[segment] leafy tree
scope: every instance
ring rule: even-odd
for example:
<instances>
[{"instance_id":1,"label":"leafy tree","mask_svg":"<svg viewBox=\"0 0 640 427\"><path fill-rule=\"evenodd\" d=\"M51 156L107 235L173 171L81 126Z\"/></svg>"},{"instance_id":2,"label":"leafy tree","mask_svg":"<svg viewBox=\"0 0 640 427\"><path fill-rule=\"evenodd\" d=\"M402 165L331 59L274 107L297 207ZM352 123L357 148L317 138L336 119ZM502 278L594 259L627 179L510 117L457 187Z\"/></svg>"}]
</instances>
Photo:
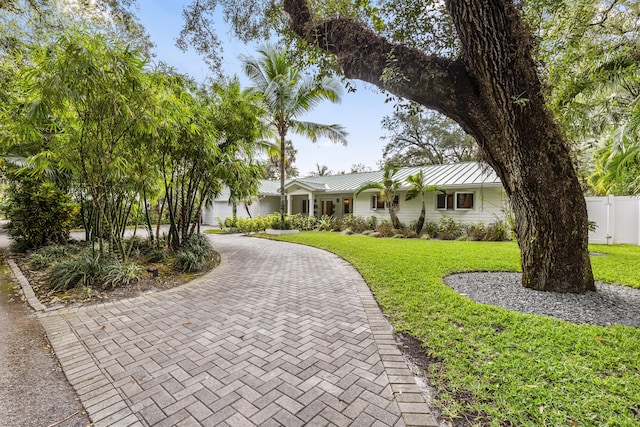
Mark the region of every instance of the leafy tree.
<instances>
[{"instance_id":1,"label":"leafy tree","mask_svg":"<svg viewBox=\"0 0 640 427\"><path fill-rule=\"evenodd\" d=\"M382 121L382 127L388 131L390 135L382 138L389 141L383 149L383 164L389 162L404 166L420 166L432 164L441 164L475 160L476 154L476 148L472 138L465 134L459 126L452 120L437 113L417 107L418 108L400 109L396 110L393 115L384 117Z\"/></svg>"},{"instance_id":2,"label":"leafy tree","mask_svg":"<svg viewBox=\"0 0 640 427\"><path fill-rule=\"evenodd\" d=\"M222 81L214 84L214 92L215 112L213 116L213 125L217 132L217 141L221 152L222 174L221 178L230 190L230 202L233 207L233 217L236 218L237 203L250 203L252 197L258 193L259 181L263 174L263 170L259 161L256 157L258 153L271 150L273 146L263 141L262 137L266 132L262 120L265 113L260 104L259 99L253 91L246 89L241 89L239 80L235 77L229 81Z\"/></svg>"},{"instance_id":3,"label":"leafy tree","mask_svg":"<svg viewBox=\"0 0 640 427\"><path fill-rule=\"evenodd\" d=\"M286 137L289 131L306 136L314 142L320 137L327 137L333 142L346 144L347 133L341 125L326 125L298 120L300 116L308 112L322 100L336 102L340 100L340 87L337 80L326 77L320 79L302 75L301 70L292 64L285 51L279 51L269 46L259 49L260 59L244 57L243 64L245 72L254 84L253 89L263 97L264 107L268 114L269 125L275 129L278 135L280 144L280 209L281 223L284 227L286 207L285 191Z\"/></svg>"},{"instance_id":4,"label":"leafy tree","mask_svg":"<svg viewBox=\"0 0 640 427\"><path fill-rule=\"evenodd\" d=\"M421 212L415 226L415 231L417 235L421 234L425 222L426 210L425 197L427 192L439 190L438 186L432 185L426 185L425 178L423 171L421 169L418 173L408 176L406 181L410 186L407 193L406 198L407 201L420 197L421 201Z\"/></svg>"},{"instance_id":5,"label":"leafy tree","mask_svg":"<svg viewBox=\"0 0 640 427\"><path fill-rule=\"evenodd\" d=\"M274 180L279 178L280 164L280 149L279 145L272 150L271 150L267 159L262 162L262 166L264 170L263 178L267 179L272 179ZM297 152L291 140L286 140L285 145L285 178L291 178L299 176L299 171L295 164Z\"/></svg>"},{"instance_id":6,"label":"leafy tree","mask_svg":"<svg viewBox=\"0 0 640 427\"><path fill-rule=\"evenodd\" d=\"M547 106L543 78L534 54L537 44L530 28L524 20L520 1L504 0L487 2L462 0L411 2L403 0L388 0L375 7L369 2L337 1L322 5L304 0L283 0L281 11L270 2L242 2L227 0L193 2L186 10L187 26L198 50L206 51L211 44L211 29L204 20L216 5L221 5L237 30L246 38L262 35L274 28L285 34L295 34L307 58L327 69L339 69L347 78L367 81L394 95L440 112L458 123L478 144L480 155L495 171L502 182L514 213L521 256L523 286L538 290L580 293L595 289L588 250L588 225L586 205L572 160L565 133Z\"/></svg>"},{"instance_id":7,"label":"leafy tree","mask_svg":"<svg viewBox=\"0 0 640 427\"><path fill-rule=\"evenodd\" d=\"M364 163L354 163L356 164L352 164L349 173L361 173L371 171L371 167L366 166Z\"/></svg>"},{"instance_id":8,"label":"leafy tree","mask_svg":"<svg viewBox=\"0 0 640 427\"><path fill-rule=\"evenodd\" d=\"M53 43L34 50L31 65L25 68L27 117L29 121L23 128L23 140L36 139L42 141L39 152L30 157L30 162L40 168L52 166L69 171L81 181L95 212L96 233L102 246L102 236L108 236L110 250L116 249L125 262L129 251L124 247L122 236L134 205L138 203L135 181L130 179L130 171L136 169L132 163L131 148L136 143L135 132L145 128L144 116L150 101L144 68L146 63L139 55L118 41L80 29L70 29Z\"/></svg>"},{"instance_id":9,"label":"leafy tree","mask_svg":"<svg viewBox=\"0 0 640 427\"><path fill-rule=\"evenodd\" d=\"M549 80L554 82L550 94L550 105L567 130L569 137L577 143L577 160L583 175L590 175L588 182L596 194L606 194L612 192L623 195L637 192L636 173L639 164L633 148L639 144L640 106L637 101L640 94L640 20L640 6L637 1L621 0L609 1L591 0L587 1L527 2L527 15L535 29L542 35L539 53L545 62Z\"/></svg>"},{"instance_id":10,"label":"leafy tree","mask_svg":"<svg viewBox=\"0 0 640 427\"><path fill-rule=\"evenodd\" d=\"M327 176L332 174L332 171L325 165L320 165L318 162L314 165L316 166L316 170L312 172L310 172L309 176L316 177Z\"/></svg>"},{"instance_id":11,"label":"leafy tree","mask_svg":"<svg viewBox=\"0 0 640 427\"><path fill-rule=\"evenodd\" d=\"M54 183L43 181L25 176L19 178L14 176L8 189L6 199L2 207L2 212L10 221L8 227L10 235L19 242L23 243L25 248L36 249L47 244L56 243L66 243L69 232L75 220L80 207L72 201L71 196L58 189Z\"/></svg>"},{"instance_id":12,"label":"leafy tree","mask_svg":"<svg viewBox=\"0 0 640 427\"><path fill-rule=\"evenodd\" d=\"M202 207L210 203L221 190L222 184L220 177L224 167L221 161L221 150L218 144L217 131L213 123L217 113L215 101L203 91L199 91L196 84L190 79L171 70L164 70L154 75L157 90L164 102L157 106L157 111L153 113L156 123L154 134L157 153L159 157L159 166L165 203L170 225L168 236L169 247L176 250L183 246L195 232L200 220L200 214Z\"/></svg>"},{"instance_id":13,"label":"leafy tree","mask_svg":"<svg viewBox=\"0 0 640 427\"><path fill-rule=\"evenodd\" d=\"M149 57L153 44L144 28L138 21L131 9L135 0L96 0L88 2L37 0L6 0L0 2L0 10L2 14L0 18L0 49L14 49L21 45L47 44L54 41L57 36L68 28L76 26L83 26L89 28L94 33L100 33L119 40L126 41L138 51Z\"/></svg>"},{"instance_id":14,"label":"leafy tree","mask_svg":"<svg viewBox=\"0 0 640 427\"><path fill-rule=\"evenodd\" d=\"M364 191L372 189L377 189L388 210L390 217L392 226L396 229L401 229L402 225L397 216L398 205L395 200L402 185L402 182L395 177L400 167L388 163L383 170L383 176L380 182L369 182L362 185L354 192L354 196L356 197Z\"/></svg>"}]
</instances>

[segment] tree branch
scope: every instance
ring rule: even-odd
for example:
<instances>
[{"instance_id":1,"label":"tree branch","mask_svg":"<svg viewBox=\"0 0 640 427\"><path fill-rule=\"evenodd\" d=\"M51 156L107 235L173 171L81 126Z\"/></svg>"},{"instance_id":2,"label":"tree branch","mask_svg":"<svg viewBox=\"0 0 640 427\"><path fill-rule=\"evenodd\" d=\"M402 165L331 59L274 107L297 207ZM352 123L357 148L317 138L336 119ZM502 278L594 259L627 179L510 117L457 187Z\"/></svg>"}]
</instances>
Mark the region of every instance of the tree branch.
<instances>
[{"instance_id":1,"label":"tree branch","mask_svg":"<svg viewBox=\"0 0 640 427\"><path fill-rule=\"evenodd\" d=\"M426 55L421 51L401 45L389 43L385 38L375 33L361 23L351 19L341 18L330 19L319 23L314 22L311 11L304 0L284 0L284 9L289 14L293 31L306 41L337 57L346 77L366 81L403 98L411 100L432 109L442 112L455 120L461 118L458 114L462 106L478 103L478 93L475 85L466 70L463 62L433 55Z\"/></svg>"}]
</instances>

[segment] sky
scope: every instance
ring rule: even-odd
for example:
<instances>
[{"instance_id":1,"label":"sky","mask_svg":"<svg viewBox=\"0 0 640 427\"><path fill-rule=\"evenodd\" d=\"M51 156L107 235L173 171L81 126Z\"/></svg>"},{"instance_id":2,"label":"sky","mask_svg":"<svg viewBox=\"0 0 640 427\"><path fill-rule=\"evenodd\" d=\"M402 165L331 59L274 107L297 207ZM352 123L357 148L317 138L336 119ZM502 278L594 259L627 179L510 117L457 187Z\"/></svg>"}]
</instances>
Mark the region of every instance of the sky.
<instances>
[{"instance_id":1,"label":"sky","mask_svg":"<svg viewBox=\"0 0 640 427\"><path fill-rule=\"evenodd\" d=\"M303 137L291 134L287 136L298 150L295 165L299 170L301 176L305 176L317 169L315 164L326 165L332 172L349 171L352 165L361 163L373 170L379 169L378 162L382 157L382 150L385 142L380 139L385 133L380 124L383 117L393 113L393 103L385 103L385 96L369 86L356 81L356 93L344 92L341 104L334 104L327 101L322 103L314 110L300 119L325 124L340 124L346 127L349 134L347 146L331 144L327 139L314 143ZM185 53L176 47L175 42L183 25L182 8L189 0L137 0L138 8L137 15L156 45L155 52L157 61L162 61L178 70L200 81L213 74L198 54L192 51ZM247 46L233 39L222 19L218 24L218 36L223 44L224 53L223 66L223 74L229 76L238 75L244 87L250 86L250 82L242 72L240 66L239 55L256 56L255 46Z\"/></svg>"}]
</instances>

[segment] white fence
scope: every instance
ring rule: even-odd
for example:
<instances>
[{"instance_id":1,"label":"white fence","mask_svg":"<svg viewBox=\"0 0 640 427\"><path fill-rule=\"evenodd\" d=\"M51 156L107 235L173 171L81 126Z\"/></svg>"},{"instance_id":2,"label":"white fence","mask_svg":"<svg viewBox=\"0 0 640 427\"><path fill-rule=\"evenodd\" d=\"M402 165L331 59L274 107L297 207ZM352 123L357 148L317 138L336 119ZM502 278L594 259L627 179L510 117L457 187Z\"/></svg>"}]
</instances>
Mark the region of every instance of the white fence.
<instances>
[{"instance_id":1,"label":"white fence","mask_svg":"<svg viewBox=\"0 0 640 427\"><path fill-rule=\"evenodd\" d=\"M586 197L589 221L596 222L597 228L589 233L589 243L614 244L627 244L640 245L640 198L627 196L610 196L604 197Z\"/></svg>"}]
</instances>

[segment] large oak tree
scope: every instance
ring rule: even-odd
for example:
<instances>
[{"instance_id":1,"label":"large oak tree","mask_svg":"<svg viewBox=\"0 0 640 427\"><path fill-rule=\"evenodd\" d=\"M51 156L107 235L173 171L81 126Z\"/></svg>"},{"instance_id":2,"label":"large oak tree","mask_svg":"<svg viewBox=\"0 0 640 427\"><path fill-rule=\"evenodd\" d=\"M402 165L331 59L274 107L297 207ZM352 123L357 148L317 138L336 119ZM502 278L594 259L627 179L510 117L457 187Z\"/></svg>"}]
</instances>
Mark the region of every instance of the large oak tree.
<instances>
[{"instance_id":1,"label":"large oak tree","mask_svg":"<svg viewBox=\"0 0 640 427\"><path fill-rule=\"evenodd\" d=\"M572 162L565 134L546 104L544 88L533 53L536 47L536 40L524 20L520 0L448 0L444 2L411 2L396 0L382 2L382 13L365 1L359 9L347 2L330 2L324 5L306 0L283 0L284 16L273 13L265 15L271 24L288 17L287 27L307 44L333 56L345 77L369 82L391 93L442 113L460 124L477 141L482 157L500 177L514 213L523 273L523 285L537 290L580 293L595 289L588 251L588 237L586 204ZM259 19L253 19L245 25L257 34ZM198 5L217 2L195 2L187 12L197 12ZM260 6L260 1L250 1L252 7ZM409 15L413 15L401 25L396 24ZM191 17L202 18L202 14L192 13ZM186 23L193 28L197 20ZM219 4L235 3L219 0Z\"/></svg>"}]
</instances>

